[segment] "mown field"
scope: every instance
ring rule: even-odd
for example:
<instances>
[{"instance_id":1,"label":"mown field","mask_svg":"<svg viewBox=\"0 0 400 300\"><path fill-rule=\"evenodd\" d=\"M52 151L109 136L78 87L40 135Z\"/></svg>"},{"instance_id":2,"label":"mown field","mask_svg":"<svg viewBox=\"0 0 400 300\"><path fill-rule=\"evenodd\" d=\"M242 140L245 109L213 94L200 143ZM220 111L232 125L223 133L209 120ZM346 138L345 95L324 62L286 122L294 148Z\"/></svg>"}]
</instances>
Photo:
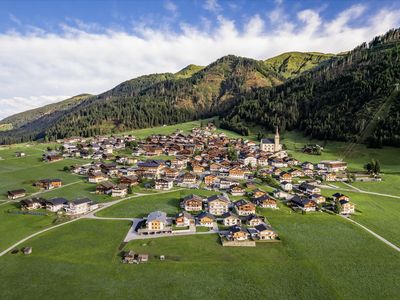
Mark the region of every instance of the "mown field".
<instances>
[{"instance_id":1,"label":"mown field","mask_svg":"<svg viewBox=\"0 0 400 300\"><path fill-rule=\"evenodd\" d=\"M0 273L0 298L5 299L99 299L122 298L143 299L152 298L175 299L181 298L198 299L351 299L374 299L378 298L395 299L400 291L395 279L400 275L400 255L363 231L336 216L319 213L306 215L294 214L285 209L273 213L266 212L270 221L281 235L282 243L263 243L254 248L225 248L221 246L216 235L205 235L156 239L131 242L123 248L150 254L150 263L139 265L125 265L120 262L120 243L129 228L129 221L82 220L34 238L22 246L33 246L33 254L25 257L21 254L8 254L0 260L4 271ZM166 255L166 261L157 260L158 255ZM24 275L21 280L21 269Z\"/></svg>"}]
</instances>

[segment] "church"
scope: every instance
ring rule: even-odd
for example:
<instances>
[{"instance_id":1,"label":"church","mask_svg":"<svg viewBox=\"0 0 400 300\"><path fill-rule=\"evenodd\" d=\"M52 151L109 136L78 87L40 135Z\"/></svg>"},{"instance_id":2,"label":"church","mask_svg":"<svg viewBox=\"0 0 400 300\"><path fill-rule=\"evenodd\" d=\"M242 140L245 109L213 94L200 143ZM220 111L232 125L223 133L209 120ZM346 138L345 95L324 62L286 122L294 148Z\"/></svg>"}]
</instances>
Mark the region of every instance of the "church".
<instances>
[{"instance_id":1,"label":"church","mask_svg":"<svg viewBox=\"0 0 400 300\"><path fill-rule=\"evenodd\" d=\"M276 133L273 142L271 139L265 138L261 139L261 142L260 147L261 151L270 152L278 152L282 150L282 146L280 143L280 138L279 134L278 127L276 129Z\"/></svg>"}]
</instances>

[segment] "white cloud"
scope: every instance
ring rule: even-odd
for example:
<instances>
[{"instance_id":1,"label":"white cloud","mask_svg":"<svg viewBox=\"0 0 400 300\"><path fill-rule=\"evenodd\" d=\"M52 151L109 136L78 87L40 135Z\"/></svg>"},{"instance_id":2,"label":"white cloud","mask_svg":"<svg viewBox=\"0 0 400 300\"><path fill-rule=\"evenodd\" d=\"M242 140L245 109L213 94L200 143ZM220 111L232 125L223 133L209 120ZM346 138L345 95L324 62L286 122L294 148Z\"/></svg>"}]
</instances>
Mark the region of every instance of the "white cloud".
<instances>
[{"instance_id":1,"label":"white cloud","mask_svg":"<svg viewBox=\"0 0 400 300\"><path fill-rule=\"evenodd\" d=\"M317 51L335 53L348 50L392 28L400 25L400 11L383 9L370 16L364 25L355 25L350 22L361 17L364 11L363 6L353 6L337 15L333 20L324 20L317 11L307 10L299 12L296 19L286 18L282 10L280 20L284 20L278 30L269 28L265 24L268 18L264 19L259 15L255 15L241 26L229 19L218 16L216 26L212 27L210 19L203 18L202 24L197 27L182 23L180 34L169 30L156 29L143 25L135 28L134 34L119 30L103 29L92 24L85 24L76 20L73 26L63 24L63 34L49 33L40 28L31 27L30 33L22 34L14 30L0 35L0 118L19 112L82 93L96 94L111 88L123 81L144 74L164 72L175 72L191 63L205 65L222 56L232 54L260 59L264 59L288 51Z\"/></svg>"},{"instance_id":2,"label":"white cloud","mask_svg":"<svg viewBox=\"0 0 400 300\"><path fill-rule=\"evenodd\" d=\"M173 13L176 13L178 8L177 8L176 4L171 1L166 1L164 5L164 8L169 11Z\"/></svg>"},{"instance_id":3,"label":"white cloud","mask_svg":"<svg viewBox=\"0 0 400 300\"><path fill-rule=\"evenodd\" d=\"M214 13L217 13L221 11L221 7L217 0L206 0L203 6L203 8Z\"/></svg>"}]
</instances>

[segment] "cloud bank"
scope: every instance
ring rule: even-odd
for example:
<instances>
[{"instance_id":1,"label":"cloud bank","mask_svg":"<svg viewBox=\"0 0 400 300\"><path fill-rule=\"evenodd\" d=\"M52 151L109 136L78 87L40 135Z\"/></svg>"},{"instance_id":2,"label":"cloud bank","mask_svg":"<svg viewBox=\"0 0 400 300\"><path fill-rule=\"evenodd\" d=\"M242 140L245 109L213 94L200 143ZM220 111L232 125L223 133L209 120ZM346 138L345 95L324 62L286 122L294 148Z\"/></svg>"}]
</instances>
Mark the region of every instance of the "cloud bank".
<instances>
[{"instance_id":1,"label":"cloud bank","mask_svg":"<svg viewBox=\"0 0 400 300\"><path fill-rule=\"evenodd\" d=\"M222 56L232 54L259 59L265 59L289 51L314 51L336 53L349 50L361 43L400 25L400 11L384 9L375 12L359 25L357 21L364 19L366 7L362 5L355 5L343 11L331 20L324 20L318 11L309 9L297 12L296 18L288 18L278 1L276 9L270 12L263 12L250 18L243 24L238 24L220 14L221 8L216 1L206 1L207 8L215 13L216 25L212 26L204 20L207 26L196 27L181 22L179 32L157 29L143 25L133 28L130 32L99 27L97 24L86 24L78 20L74 26L61 24L62 32L57 34L33 27L26 33L11 31L0 35L0 119L15 113L63 99L77 94L86 93L96 94L105 91L121 82L144 74L166 72L175 72L189 64L205 65ZM166 1L166 9L176 13L178 8L171 2Z\"/></svg>"}]
</instances>

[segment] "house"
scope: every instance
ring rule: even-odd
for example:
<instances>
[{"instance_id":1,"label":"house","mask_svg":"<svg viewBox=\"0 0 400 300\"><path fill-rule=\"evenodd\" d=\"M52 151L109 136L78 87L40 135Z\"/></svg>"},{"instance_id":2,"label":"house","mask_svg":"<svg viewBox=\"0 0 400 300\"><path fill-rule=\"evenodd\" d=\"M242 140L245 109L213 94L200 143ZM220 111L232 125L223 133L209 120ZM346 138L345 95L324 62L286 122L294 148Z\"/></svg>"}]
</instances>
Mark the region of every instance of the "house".
<instances>
[{"instance_id":1,"label":"house","mask_svg":"<svg viewBox=\"0 0 400 300\"><path fill-rule=\"evenodd\" d=\"M66 214L71 215L75 215L84 214L94 210L98 208L98 204L87 198L83 198L85 199L78 199L68 203L68 205L64 208L66 212Z\"/></svg>"},{"instance_id":2,"label":"house","mask_svg":"<svg viewBox=\"0 0 400 300\"><path fill-rule=\"evenodd\" d=\"M183 200L181 203L181 207L183 208L187 211L201 211L202 209L203 203L203 199L200 197L196 195L191 194L183 198Z\"/></svg>"},{"instance_id":3,"label":"house","mask_svg":"<svg viewBox=\"0 0 400 300\"><path fill-rule=\"evenodd\" d=\"M167 226L167 215L165 212L159 211L154 211L156 212L151 212L148 216L146 220L146 229L149 231L163 231Z\"/></svg>"},{"instance_id":4,"label":"house","mask_svg":"<svg viewBox=\"0 0 400 300\"><path fill-rule=\"evenodd\" d=\"M100 172L95 172L97 173L90 174L88 177L88 181L91 183L96 183L103 182L108 180L108 178L104 173Z\"/></svg>"},{"instance_id":5,"label":"house","mask_svg":"<svg viewBox=\"0 0 400 300\"><path fill-rule=\"evenodd\" d=\"M340 214L353 214L355 211L355 205L347 200L339 200L340 206Z\"/></svg>"},{"instance_id":6,"label":"house","mask_svg":"<svg viewBox=\"0 0 400 300\"><path fill-rule=\"evenodd\" d=\"M205 168L203 166L199 165L194 165L193 168L193 172L199 174L203 173L205 170Z\"/></svg>"},{"instance_id":7,"label":"house","mask_svg":"<svg viewBox=\"0 0 400 300\"><path fill-rule=\"evenodd\" d=\"M267 193L259 189L254 189L252 192L253 198L258 198L265 195Z\"/></svg>"},{"instance_id":8,"label":"house","mask_svg":"<svg viewBox=\"0 0 400 300\"><path fill-rule=\"evenodd\" d=\"M20 198L25 197L26 193L26 190L24 189L18 189L16 190L12 190L7 192L7 195L8 199L14 200Z\"/></svg>"},{"instance_id":9,"label":"house","mask_svg":"<svg viewBox=\"0 0 400 300\"><path fill-rule=\"evenodd\" d=\"M107 181L105 182L103 182L96 186L96 194L111 194L113 189L115 185L113 182Z\"/></svg>"},{"instance_id":10,"label":"house","mask_svg":"<svg viewBox=\"0 0 400 300\"><path fill-rule=\"evenodd\" d=\"M292 175L292 179L294 177L304 177L305 174L304 173L302 170L294 169L293 169L288 172Z\"/></svg>"},{"instance_id":11,"label":"house","mask_svg":"<svg viewBox=\"0 0 400 300\"><path fill-rule=\"evenodd\" d=\"M340 193L336 193L332 195L333 200L335 201L339 201L343 200L348 201L351 199L349 197L343 194Z\"/></svg>"},{"instance_id":12,"label":"house","mask_svg":"<svg viewBox=\"0 0 400 300\"><path fill-rule=\"evenodd\" d=\"M221 195L214 195L207 198L208 210L210 214L215 215L221 215L227 212L228 212L229 208L230 201L225 197Z\"/></svg>"},{"instance_id":13,"label":"house","mask_svg":"<svg viewBox=\"0 0 400 300\"><path fill-rule=\"evenodd\" d=\"M319 188L314 185L310 184L306 182L304 182L299 185L299 190L300 190L309 194L319 194L321 192L320 188Z\"/></svg>"},{"instance_id":14,"label":"house","mask_svg":"<svg viewBox=\"0 0 400 300\"><path fill-rule=\"evenodd\" d=\"M326 173L322 175L324 181L331 182L336 181L336 174L334 173Z\"/></svg>"},{"instance_id":15,"label":"house","mask_svg":"<svg viewBox=\"0 0 400 300\"><path fill-rule=\"evenodd\" d=\"M66 199L62 198L52 198L54 199L47 200L46 203L46 209L52 212L57 212L64 208L65 204L66 206L68 202Z\"/></svg>"},{"instance_id":16,"label":"house","mask_svg":"<svg viewBox=\"0 0 400 300\"><path fill-rule=\"evenodd\" d=\"M15 154L16 157L24 157L27 155L25 153L20 151L16 151Z\"/></svg>"},{"instance_id":17,"label":"house","mask_svg":"<svg viewBox=\"0 0 400 300\"><path fill-rule=\"evenodd\" d=\"M233 168L229 170L229 177L239 179L245 179L245 171L243 169L237 168Z\"/></svg>"},{"instance_id":18,"label":"house","mask_svg":"<svg viewBox=\"0 0 400 300\"><path fill-rule=\"evenodd\" d=\"M234 225L236 226L232 226L228 231L227 238L229 240L240 241L244 241L248 239L249 235L247 229L240 227L242 226Z\"/></svg>"},{"instance_id":19,"label":"house","mask_svg":"<svg viewBox=\"0 0 400 300\"><path fill-rule=\"evenodd\" d=\"M246 216L244 220L246 223L248 225L253 227L258 225L262 223L264 223L264 217L255 215L256 214L253 214Z\"/></svg>"},{"instance_id":20,"label":"house","mask_svg":"<svg viewBox=\"0 0 400 300\"><path fill-rule=\"evenodd\" d=\"M255 230L256 229L258 234L258 238L261 240L272 240L277 238L278 236L278 235L272 228L272 227L264 223L262 223L260 224L255 226Z\"/></svg>"},{"instance_id":21,"label":"house","mask_svg":"<svg viewBox=\"0 0 400 300\"><path fill-rule=\"evenodd\" d=\"M185 211L182 211L177 214L176 213L175 220L176 226L183 227L192 226L190 225L195 225L195 218L189 213Z\"/></svg>"},{"instance_id":22,"label":"house","mask_svg":"<svg viewBox=\"0 0 400 300\"><path fill-rule=\"evenodd\" d=\"M282 183L283 181L291 183L292 181L292 174L287 172L282 172L281 174L280 172L279 179Z\"/></svg>"},{"instance_id":23,"label":"house","mask_svg":"<svg viewBox=\"0 0 400 300\"><path fill-rule=\"evenodd\" d=\"M324 161L320 161L322 162L318 163L317 167L321 169L324 169L329 172L334 172L345 171L347 168L347 163L342 161L326 160Z\"/></svg>"},{"instance_id":24,"label":"house","mask_svg":"<svg viewBox=\"0 0 400 300\"><path fill-rule=\"evenodd\" d=\"M33 198L29 199L25 199L20 201L21 209L32 210L41 208L46 206L46 202L45 199L41 198Z\"/></svg>"},{"instance_id":25,"label":"house","mask_svg":"<svg viewBox=\"0 0 400 300\"><path fill-rule=\"evenodd\" d=\"M243 196L245 194L245 190L239 186L235 186L231 188L230 188L229 192L230 192L232 196Z\"/></svg>"},{"instance_id":26,"label":"house","mask_svg":"<svg viewBox=\"0 0 400 300\"><path fill-rule=\"evenodd\" d=\"M139 184L139 181L137 176L132 175L130 176L122 176L119 181L120 183L128 186L135 186Z\"/></svg>"},{"instance_id":27,"label":"house","mask_svg":"<svg viewBox=\"0 0 400 300\"><path fill-rule=\"evenodd\" d=\"M235 209L239 216L247 216L251 214L255 214L256 208L255 204L252 203L243 199L236 201L234 204Z\"/></svg>"},{"instance_id":28,"label":"house","mask_svg":"<svg viewBox=\"0 0 400 300\"><path fill-rule=\"evenodd\" d=\"M55 188L61 187L62 185L62 181L59 179L42 179L35 183L35 187L36 186L42 189L49 190Z\"/></svg>"},{"instance_id":29,"label":"house","mask_svg":"<svg viewBox=\"0 0 400 300\"><path fill-rule=\"evenodd\" d=\"M277 204L277 200L265 194L263 196L256 198L253 200L255 204L262 208L269 208L276 209L278 208Z\"/></svg>"},{"instance_id":30,"label":"house","mask_svg":"<svg viewBox=\"0 0 400 300\"><path fill-rule=\"evenodd\" d=\"M253 156L248 156L243 160L243 164L246 166L248 166L255 167L257 164L257 158Z\"/></svg>"},{"instance_id":31,"label":"house","mask_svg":"<svg viewBox=\"0 0 400 300\"><path fill-rule=\"evenodd\" d=\"M221 178L219 181L219 189L227 190L232 188L234 186L239 186L240 184L240 183L232 179L226 178Z\"/></svg>"},{"instance_id":32,"label":"house","mask_svg":"<svg viewBox=\"0 0 400 300\"><path fill-rule=\"evenodd\" d=\"M171 168L165 168L164 171L165 177L169 179L176 179L179 175L179 171L177 169Z\"/></svg>"},{"instance_id":33,"label":"house","mask_svg":"<svg viewBox=\"0 0 400 300\"><path fill-rule=\"evenodd\" d=\"M296 195L290 200L293 205L297 207L306 212L316 211L317 204L314 200L302 198Z\"/></svg>"},{"instance_id":34,"label":"house","mask_svg":"<svg viewBox=\"0 0 400 300\"><path fill-rule=\"evenodd\" d=\"M323 196L319 194L312 194L309 196L309 200L310 199L314 201L318 204L324 203L326 202L326 198Z\"/></svg>"},{"instance_id":35,"label":"house","mask_svg":"<svg viewBox=\"0 0 400 300\"><path fill-rule=\"evenodd\" d=\"M111 196L114 197L122 197L126 196L128 192L128 188L127 185L123 184L116 184L118 185L114 185L114 186L111 190Z\"/></svg>"},{"instance_id":36,"label":"house","mask_svg":"<svg viewBox=\"0 0 400 300\"><path fill-rule=\"evenodd\" d=\"M197 225L199 226L203 226L212 228L214 225L215 220L214 216L207 212L202 212L196 217L197 221Z\"/></svg>"},{"instance_id":37,"label":"house","mask_svg":"<svg viewBox=\"0 0 400 300\"><path fill-rule=\"evenodd\" d=\"M182 178L182 184L187 185L193 185L197 183L197 176L195 174L189 173L185 173Z\"/></svg>"},{"instance_id":38,"label":"house","mask_svg":"<svg viewBox=\"0 0 400 300\"><path fill-rule=\"evenodd\" d=\"M239 225L241 224L241 220L240 219L237 215L233 213L228 211L229 212L224 213L221 217L222 217L224 226L228 226Z\"/></svg>"},{"instance_id":39,"label":"house","mask_svg":"<svg viewBox=\"0 0 400 300\"><path fill-rule=\"evenodd\" d=\"M293 188L293 186L291 182L283 181L281 183L280 181L280 186L284 191L288 191L288 192L292 190Z\"/></svg>"},{"instance_id":40,"label":"house","mask_svg":"<svg viewBox=\"0 0 400 300\"><path fill-rule=\"evenodd\" d=\"M305 162L301 164L302 169L305 170L305 169L314 170L314 165L312 163L308 162Z\"/></svg>"},{"instance_id":41,"label":"house","mask_svg":"<svg viewBox=\"0 0 400 300\"><path fill-rule=\"evenodd\" d=\"M208 175L204 177L204 181L205 185L210 186L211 186L217 182L218 178L217 176L213 175Z\"/></svg>"},{"instance_id":42,"label":"house","mask_svg":"<svg viewBox=\"0 0 400 300\"><path fill-rule=\"evenodd\" d=\"M158 190L168 190L172 189L173 185L173 181L169 179L156 179L155 182L155 189Z\"/></svg>"}]
</instances>

